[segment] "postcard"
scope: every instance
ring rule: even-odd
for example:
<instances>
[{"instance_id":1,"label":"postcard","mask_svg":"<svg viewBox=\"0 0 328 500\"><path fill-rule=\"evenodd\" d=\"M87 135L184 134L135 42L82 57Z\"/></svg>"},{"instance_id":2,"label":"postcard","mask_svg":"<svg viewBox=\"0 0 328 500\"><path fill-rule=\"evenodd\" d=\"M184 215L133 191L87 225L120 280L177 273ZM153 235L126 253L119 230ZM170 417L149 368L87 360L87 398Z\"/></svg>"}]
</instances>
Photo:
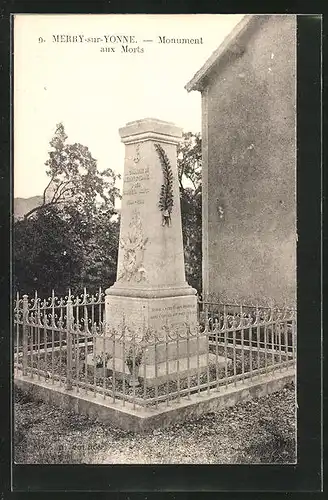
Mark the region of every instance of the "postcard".
<instances>
[{"instance_id":1,"label":"postcard","mask_svg":"<svg viewBox=\"0 0 328 500\"><path fill-rule=\"evenodd\" d=\"M172 15L135 14L113 15L15 14L14 19L14 69L13 90L14 118L13 326L14 404L14 460L16 464L270 464L297 464L296 386L297 328L296 269L297 228L296 223L296 65L297 59L296 14L208 14Z\"/></svg>"}]
</instances>

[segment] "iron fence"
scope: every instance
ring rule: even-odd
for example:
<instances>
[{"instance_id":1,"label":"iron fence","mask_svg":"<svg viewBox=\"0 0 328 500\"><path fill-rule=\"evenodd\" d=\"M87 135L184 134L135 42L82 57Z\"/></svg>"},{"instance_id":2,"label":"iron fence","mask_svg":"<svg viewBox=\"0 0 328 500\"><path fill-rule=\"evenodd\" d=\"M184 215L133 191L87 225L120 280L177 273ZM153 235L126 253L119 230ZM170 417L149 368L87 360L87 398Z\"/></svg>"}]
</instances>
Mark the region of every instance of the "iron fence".
<instances>
[{"instance_id":1,"label":"iron fence","mask_svg":"<svg viewBox=\"0 0 328 500\"><path fill-rule=\"evenodd\" d=\"M183 398L190 399L193 394L200 395L223 390L232 385L287 369L296 363L296 309L287 308L249 306L199 301L199 321L196 327L185 323L178 331L165 324L156 332L145 325L131 330L122 318L122 326L116 330L108 328L104 315L105 301L104 294L100 288L98 294L88 295L86 291L80 296L72 296L70 292L65 298L57 298L54 292L48 300L43 300L36 295L31 301L25 294L22 298L17 294L14 306L14 365L15 375L45 382L54 388L58 385L76 393L92 394L114 403L129 404L135 409L139 407L157 407L162 404L169 405L179 401Z\"/></svg>"}]
</instances>

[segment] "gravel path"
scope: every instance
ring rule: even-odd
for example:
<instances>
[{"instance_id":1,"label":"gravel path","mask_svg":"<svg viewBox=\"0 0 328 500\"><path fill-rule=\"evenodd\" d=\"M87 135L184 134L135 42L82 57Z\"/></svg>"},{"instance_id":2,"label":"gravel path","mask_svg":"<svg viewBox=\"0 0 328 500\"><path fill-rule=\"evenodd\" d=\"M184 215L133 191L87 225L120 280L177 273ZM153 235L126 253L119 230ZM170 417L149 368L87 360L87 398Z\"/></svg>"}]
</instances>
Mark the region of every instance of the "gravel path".
<instances>
[{"instance_id":1,"label":"gravel path","mask_svg":"<svg viewBox=\"0 0 328 500\"><path fill-rule=\"evenodd\" d=\"M21 393L17 393L15 408L15 460L21 463L80 463L125 464L220 464L243 463L295 463L295 392L292 384L281 391L265 397L238 404L233 407L216 412L208 413L199 419L142 434L135 434L120 430L41 402L36 403L26 399ZM50 445L44 447L45 438Z\"/></svg>"}]
</instances>

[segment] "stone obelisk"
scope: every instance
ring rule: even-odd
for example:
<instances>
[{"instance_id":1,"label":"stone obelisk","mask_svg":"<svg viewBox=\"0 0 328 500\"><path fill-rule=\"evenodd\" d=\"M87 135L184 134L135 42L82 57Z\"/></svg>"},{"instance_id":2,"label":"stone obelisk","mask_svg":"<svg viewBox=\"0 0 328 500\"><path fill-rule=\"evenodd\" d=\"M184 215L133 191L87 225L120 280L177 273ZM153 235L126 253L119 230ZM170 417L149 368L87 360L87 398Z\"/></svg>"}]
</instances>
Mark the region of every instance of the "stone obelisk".
<instances>
[{"instance_id":1,"label":"stone obelisk","mask_svg":"<svg viewBox=\"0 0 328 500\"><path fill-rule=\"evenodd\" d=\"M106 290L105 308L106 322L109 328L119 329L123 319L126 325L131 329L145 325L159 332L164 324L177 329L184 328L187 321L192 327L197 321L197 307L196 290L189 286L185 279L185 272L182 233L177 163L177 146L182 136L182 130L171 123L149 118L128 123L118 131L125 146L125 158L117 275L117 279L113 286Z\"/></svg>"},{"instance_id":2,"label":"stone obelisk","mask_svg":"<svg viewBox=\"0 0 328 500\"><path fill-rule=\"evenodd\" d=\"M197 303L196 290L189 286L185 279L185 273L177 165L177 146L182 136L182 130L171 123L155 119L145 119L129 123L118 131L126 148L125 157L117 277L113 286L106 290L105 304L106 336L97 338L95 344L95 354L101 354L105 350L110 356L106 367L118 375L130 373L125 362L130 343L122 338L122 331L129 330L142 339L145 331L156 333L156 347L150 342L143 354L138 376L144 378L149 385L159 384L164 380L190 375L206 369L209 361L207 338L203 335L193 335L197 330ZM186 338L186 323L190 326L191 337Z\"/></svg>"}]
</instances>

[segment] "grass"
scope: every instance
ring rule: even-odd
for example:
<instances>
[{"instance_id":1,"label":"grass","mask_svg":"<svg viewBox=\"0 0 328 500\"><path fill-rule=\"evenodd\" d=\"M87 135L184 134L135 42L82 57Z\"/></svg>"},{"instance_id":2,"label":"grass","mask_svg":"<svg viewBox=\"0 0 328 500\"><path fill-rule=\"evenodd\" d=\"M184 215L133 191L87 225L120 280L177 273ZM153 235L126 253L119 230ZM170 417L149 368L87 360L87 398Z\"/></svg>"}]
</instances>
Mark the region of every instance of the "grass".
<instances>
[{"instance_id":1,"label":"grass","mask_svg":"<svg viewBox=\"0 0 328 500\"><path fill-rule=\"evenodd\" d=\"M295 463L295 388L291 383L281 391L268 396L237 404L233 407L209 413L198 419L141 434L135 434L107 426L95 420L66 411L46 403L33 401L19 390L15 390L15 422L14 445L15 462L20 463L54 464L59 463L124 463L158 464L191 463L216 464Z\"/></svg>"}]
</instances>

